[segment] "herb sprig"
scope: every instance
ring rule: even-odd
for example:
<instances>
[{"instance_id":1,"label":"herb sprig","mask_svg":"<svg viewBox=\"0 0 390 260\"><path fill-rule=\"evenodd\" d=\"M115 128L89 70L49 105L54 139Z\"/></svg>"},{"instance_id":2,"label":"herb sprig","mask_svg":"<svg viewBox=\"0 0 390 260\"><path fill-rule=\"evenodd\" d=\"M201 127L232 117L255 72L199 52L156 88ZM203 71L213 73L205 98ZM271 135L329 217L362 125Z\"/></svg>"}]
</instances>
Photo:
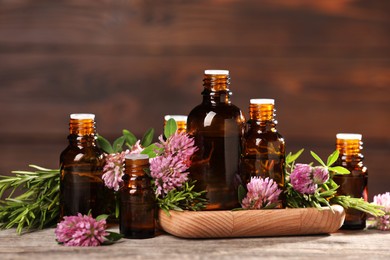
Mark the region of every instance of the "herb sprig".
<instances>
[{"instance_id":1,"label":"herb sprig","mask_svg":"<svg viewBox=\"0 0 390 260\"><path fill-rule=\"evenodd\" d=\"M205 199L205 195L206 191L196 192L194 189L196 180L191 182L192 183L186 182L180 190L174 189L168 192L166 196L161 198L162 197L157 197L157 203L160 208L169 216L169 210L181 211L186 210L196 211L201 210L205 208L207 203L207 199Z\"/></svg>"},{"instance_id":2,"label":"herb sprig","mask_svg":"<svg viewBox=\"0 0 390 260\"><path fill-rule=\"evenodd\" d=\"M10 191L9 195L0 201L0 229L7 229L15 227L18 234L27 231L35 229L40 229L52 226L56 223L59 217L59 187L60 174L58 169L48 169L34 165L28 165L35 171L12 171L16 176L0 176L0 197L1 199L6 191ZM19 188L23 189L23 193L18 196L13 196L15 192Z\"/></svg>"},{"instance_id":3,"label":"herb sprig","mask_svg":"<svg viewBox=\"0 0 390 260\"><path fill-rule=\"evenodd\" d=\"M340 186L333 180L333 176L337 175L350 174L350 173L346 168L339 166L332 166L337 160L339 156L339 151L333 152L327 159L326 163L315 153L312 151L310 152L312 156L325 170L329 172L329 178L325 183L319 184L317 189L311 194L302 193L294 189L293 185L291 183L290 176L295 167L295 162L303 152L305 150L302 149L294 154L291 153L286 156L286 196L287 206L293 208L301 208L314 207L320 209L324 206L330 207L333 204L337 204L347 209L351 208L368 213L374 216L380 216L384 214L381 206L369 203L360 198L355 198L348 196L337 195L337 190Z\"/></svg>"}]
</instances>

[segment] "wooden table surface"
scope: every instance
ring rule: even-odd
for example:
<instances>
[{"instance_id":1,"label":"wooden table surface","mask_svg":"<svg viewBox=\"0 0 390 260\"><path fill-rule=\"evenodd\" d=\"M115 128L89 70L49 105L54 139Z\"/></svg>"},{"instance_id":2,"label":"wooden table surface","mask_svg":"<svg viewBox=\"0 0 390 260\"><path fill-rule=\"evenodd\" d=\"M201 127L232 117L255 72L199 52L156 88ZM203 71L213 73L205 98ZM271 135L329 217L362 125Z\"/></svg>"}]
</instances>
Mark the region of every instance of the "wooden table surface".
<instances>
[{"instance_id":1,"label":"wooden table surface","mask_svg":"<svg viewBox=\"0 0 390 260\"><path fill-rule=\"evenodd\" d=\"M278 259L286 258L293 259L312 259L321 257L325 259L390 259L390 232L386 232L374 230L352 231L341 231L328 235L302 236L272 237L229 239L181 239L170 235L164 234L151 239L139 240L122 239L119 243L109 246L92 248L68 247L58 245L55 241L54 229L48 229L22 235L16 235L15 229L0 231L0 259L62 259L66 260L73 259L117 259L127 258L132 259L242 259L255 258ZM119 232L117 228L112 228L111 231Z\"/></svg>"}]
</instances>

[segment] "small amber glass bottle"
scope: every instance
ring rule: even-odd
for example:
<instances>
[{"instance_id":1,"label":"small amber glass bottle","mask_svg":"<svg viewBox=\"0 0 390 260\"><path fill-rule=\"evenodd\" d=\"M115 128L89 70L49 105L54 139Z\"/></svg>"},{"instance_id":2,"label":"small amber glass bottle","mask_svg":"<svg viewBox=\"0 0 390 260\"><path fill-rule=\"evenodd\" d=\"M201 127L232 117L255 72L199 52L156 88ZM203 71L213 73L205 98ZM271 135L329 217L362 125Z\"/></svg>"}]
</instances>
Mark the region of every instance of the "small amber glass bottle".
<instances>
[{"instance_id":1,"label":"small amber glass bottle","mask_svg":"<svg viewBox=\"0 0 390 260\"><path fill-rule=\"evenodd\" d=\"M198 148L192 158L192 163L189 171L191 179L196 180L196 186L198 190L206 190L209 203L205 210L227 210L235 208L239 206L236 189L239 181L238 167L241 151L241 141L245 120L240 109L231 103L230 98L232 94L229 88L230 82L229 71L225 70L206 70L204 74L203 102L192 110L188 116L187 125L187 133L195 139L195 144Z\"/></svg>"},{"instance_id":2,"label":"small amber glass bottle","mask_svg":"<svg viewBox=\"0 0 390 260\"><path fill-rule=\"evenodd\" d=\"M185 134L187 127L187 116L183 115L166 115L164 118L164 127L169 119L174 119L176 121L177 125L177 130L180 134L180 132L184 132Z\"/></svg>"},{"instance_id":3,"label":"small amber glass bottle","mask_svg":"<svg viewBox=\"0 0 390 260\"><path fill-rule=\"evenodd\" d=\"M336 135L336 148L340 154L338 159L334 165L337 166L342 166L349 170L352 173L345 175L335 175L333 179L339 186L337 193L339 195L348 195L355 198L362 198L367 202L367 189L368 173L367 169L363 164L364 155L361 152L363 148L362 138L362 134L350 134L340 133ZM353 209L348 209L346 212L346 217L342 229L364 229L366 226L366 214L360 211Z\"/></svg>"},{"instance_id":4,"label":"small amber glass bottle","mask_svg":"<svg viewBox=\"0 0 390 260\"><path fill-rule=\"evenodd\" d=\"M86 214L90 211L94 217L104 213L107 205L111 202L107 202L106 190L102 178L104 161L101 149L97 147L96 142L95 114L71 114L69 127L70 133L68 137L69 143L68 147L61 153L60 158L60 217L72 215L77 215L77 213Z\"/></svg>"},{"instance_id":5,"label":"small amber glass bottle","mask_svg":"<svg viewBox=\"0 0 390 260\"><path fill-rule=\"evenodd\" d=\"M247 123L247 127L243 139L243 150L240 162L240 174L242 182L244 186L250 181L250 178L256 176L264 178L268 177L274 180L278 185L280 189L284 190L284 181L285 173L284 169L285 157L285 141L281 134L276 129L277 122L275 118L274 99L251 99L250 101L249 112L250 118ZM282 208L284 204L284 201L281 193L280 202L277 208Z\"/></svg>"},{"instance_id":6,"label":"small amber glass bottle","mask_svg":"<svg viewBox=\"0 0 390 260\"><path fill-rule=\"evenodd\" d=\"M148 155L142 154L132 154L125 157L125 175L123 176L124 184L120 190L120 233L122 234L127 238L135 238L139 239L146 238L150 238L155 236L155 210L156 206L155 199L155 195L151 183L151 178L147 175L147 171L149 171L149 159Z\"/></svg>"}]
</instances>

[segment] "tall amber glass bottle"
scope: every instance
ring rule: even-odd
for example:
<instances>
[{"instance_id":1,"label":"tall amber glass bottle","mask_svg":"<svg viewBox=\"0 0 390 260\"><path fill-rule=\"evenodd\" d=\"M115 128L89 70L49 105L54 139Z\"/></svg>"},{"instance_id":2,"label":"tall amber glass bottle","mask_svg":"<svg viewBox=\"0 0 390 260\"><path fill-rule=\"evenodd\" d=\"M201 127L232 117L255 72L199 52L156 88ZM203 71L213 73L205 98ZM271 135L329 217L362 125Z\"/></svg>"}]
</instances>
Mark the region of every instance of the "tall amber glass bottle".
<instances>
[{"instance_id":1,"label":"tall amber glass bottle","mask_svg":"<svg viewBox=\"0 0 390 260\"><path fill-rule=\"evenodd\" d=\"M200 190L206 190L209 203L206 209L211 210L227 210L235 208L239 206L237 196L236 187L239 180L238 171L238 165L241 152L241 140L245 120L240 109L231 103L230 98L232 94L229 88L230 82L229 71L225 70L206 70L204 76L203 102L192 110L188 116L187 125L187 133L195 139L195 144L198 148L192 158L192 164L190 168L190 177L197 181L197 188Z\"/></svg>"},{"instance_id":2,"label":"tall amber glass bottle","mask_svg":"<svg viewBox=\"0 0 390 260\"><path fill-rule=\"evenodd\" d=\"M187 116L183 115L166 115L164 118L164 127L166 123L169 119L174 119L176 121L177 125L177 131L180 132L184 132L185 134L187 127Z\"/></svg>"},{"instance_id":3,"label":"tall amber glass bottle","mask_svg":"<svg viewBox=\"0 0 390 260\"><path fill-rule=\"evenodd\" d=\"M364 157L362 153L363 146L361 134L350 134L340 133L336 135L336 148L340 154L335 166L342 166L348 169L352 173L345 175L335 175L333 179L340 186L338 189L338 195L348 195L357 198L362 198L367 202L367 189L368 173L367 169L363 164ZM344 229L364 229L366 226L366 214L360 211L353 209L346 210L346 215L344 223L342 227Z\"/></svg>"},{"instance_id":4,"label":"tall amber glass bottle","mask_svg":"<svg viewBox=\"0 0 390 260\"><path fill-rule=\"evenodd\" d=\"M284 190L284 181L285 141L281 134L276 129L277 122L275 118L274 99L251 99L250 102L249 111L250 119L248 120L246 129L243 140L243 150L240 165L240 174L243 184L246 185L250 180L250 178L256 176L264 178L268 177L274 180L278 185L280 189ZM284 203L281 196L278 208L282 208Z\"/></svg>"},{"instance_id":5,"label":"tall amber glass bottle","mask_svg":"<svg viewBox=\"0 0 390 260\"><path fill-rule=\"evenodd\" d=\"M151 179L146 173L149 169L149 159L148 155L142 154L133 154L125 156L125 175L123 176L124 184L120 190L120 233L124 235L127 238L150 238L155 236L155 210L156 206L155 199L155 195L151 183Z\"/></svg>"},{"instance_id":6,"label":"tall amber glass bottle","mask_svg":"<svg viewBox=\"0 0 390 260\"><path fill-rule=\"evenodd\" d=\"M101 149L97 147L96 142L95 114L71 114L69 127L70 133L68 137L69 143L68 147L61 153L60 158L60 216L78 215L77 213L87 214L90 210L94 217L104 213L108 202L102 178L104 161Z\"/></svg>"}]
</instances>

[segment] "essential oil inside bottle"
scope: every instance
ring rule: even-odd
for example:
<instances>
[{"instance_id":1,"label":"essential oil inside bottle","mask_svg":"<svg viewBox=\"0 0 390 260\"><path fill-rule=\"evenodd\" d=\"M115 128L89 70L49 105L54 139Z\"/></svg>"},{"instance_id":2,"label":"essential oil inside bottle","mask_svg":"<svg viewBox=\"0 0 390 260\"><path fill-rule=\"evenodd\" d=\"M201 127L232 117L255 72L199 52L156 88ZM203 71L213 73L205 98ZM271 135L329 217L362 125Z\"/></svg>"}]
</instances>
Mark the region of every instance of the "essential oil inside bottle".
<instances>
[{"instance_id":1,"label":"essential oil inside bottle","mask_svg":"<svg viewBox=\"0 0 390 260\"><path fill-rule=\"evenodd\" d=\"M94 114L71 114L69 127L70 133L68 137L69 143L68 147L61 153L60 160L60 214L61 218L64 216L77 215L77 213L86 214L90 211L94 217L107 212L107 209L113 199L113 194L110 195L108 189L105 187L101 177L104 163L103 153L96 145L96 131L94 118Z\"/></svg>"},{"instance_id":2,"label":"essential oil inside bottle","mask_svg":"<svg viewBox=\"0 0 390 260\"><path fill-rule=\"evenodd\" d=\"M340 133L336 135L336 148L340 153L338 160L334 165L337 166L342 166L349 170L352 173L345 175L335 175L333 179L339 186L337 194L340 195L345 195L357 198L362 198L367 202L367 190L368 174L367 169L363 164L364 155L361 152L363 148L361 140L363 135L357 134L350 134ZM344 223L341 229L364 229L366 226L366 213L353 209L347 209Z\"/></svg>"},{"instance_id":3,"label":"essential oil inside bottle","mask_svg":"<svg viewBox=\"0 0 390 260\"><path fill-rule=\"evenodd\" d=\"M120 233L124 235L127 238L135 238L139 239L146 238L150 238L155 236L155 210L156 206L155 199L155 195L151 183L151 179L146 172L149 171L149 159L148 155L140 154L133 154L125 156L125 175L123 176L124 184L120 191Z\"/></svg>"},{"instance_id":4,"label":"essential oil inside bottle","mask_svg":"<svg viewBox=\"0 0 390 260\"><path fill-rule=\"evenodd\" d=\"M243 149L240 164L240 174L243 186L245 186L250 181L251 177L271 178L276 182L281 190L284 190L284 181L285 145L285 141L281 134L276 129L277 122L275 118L274 99L251 99L249 109L250 119L248 120L246 129L243 140ZM284 197L281 193L278 209L284 207Z\"/></svg>"},{"instance_id":5,"label":"essential oil inside bottle","mask_svg":"<svg viewBox=\"0 0 390 260\"><path fill-rule=\"evenodd\" d=\"M198 190L206 190L209 204L207 205L206 210L227 210L239 207L237 196L237 188L239 180L238 171L238 167L241 151L241 140L245 120L240 109L231 103L230 98L232 94L229 88L230 82L229 71L225 70L205 70L203 83L204 89L202 93L203 97L202 103L194 108L189 114L187 122L187 133L195 139L195 144L198 148L191 160L192 162L190 169L190 178L197 181L196 186Z\"/></svg>"}]
</instances>

